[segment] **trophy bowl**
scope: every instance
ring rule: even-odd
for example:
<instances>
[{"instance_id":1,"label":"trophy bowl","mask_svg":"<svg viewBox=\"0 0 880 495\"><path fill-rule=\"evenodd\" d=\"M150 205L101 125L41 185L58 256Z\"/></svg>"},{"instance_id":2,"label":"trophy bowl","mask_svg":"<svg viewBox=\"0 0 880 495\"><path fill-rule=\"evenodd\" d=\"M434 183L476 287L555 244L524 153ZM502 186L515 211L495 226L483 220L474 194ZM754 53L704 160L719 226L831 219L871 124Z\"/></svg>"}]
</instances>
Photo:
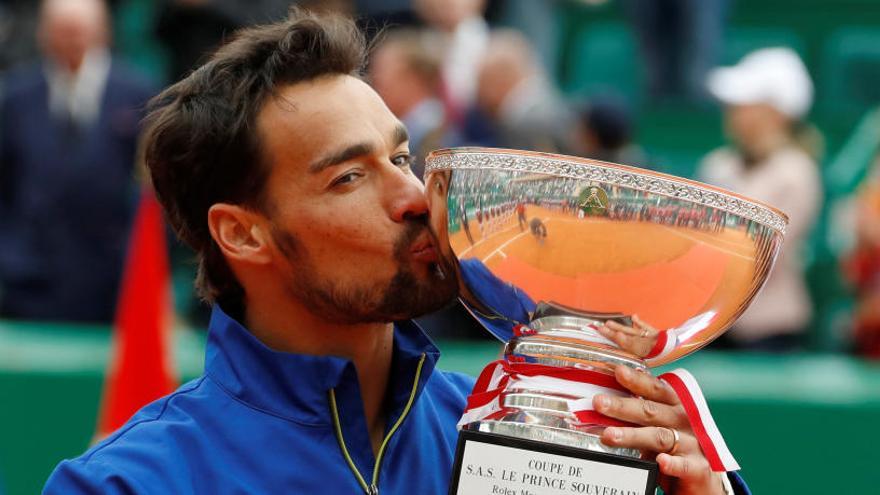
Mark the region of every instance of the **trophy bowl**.
<instances>
[{"instance_id":1,"label":"trophy bowl","mask_svg":"<svg viewBox=\"0 0 880 495\"><path fill-rule=\"evenodd\" d=\"M576 157L502 149L460 148L434 151L427 157L425 186L434 229L444 258L457 268L463 305L485 328L505 343L506 361L578 369L608 375L620 364L643 370L668 363L704 347L730 327L745 310L764 284L782 245L788 217L772 207L719 188L647 170ZM548 386L546 381L525 380L501 394L501 410L490 417L462 425L462 429L634 458L640 452L606 447L598 439L602 426L576 415L571 406L591 394ZM610 339L602 324L611 319L634 331L620 338Z\"/></svg>"}]
</instances>

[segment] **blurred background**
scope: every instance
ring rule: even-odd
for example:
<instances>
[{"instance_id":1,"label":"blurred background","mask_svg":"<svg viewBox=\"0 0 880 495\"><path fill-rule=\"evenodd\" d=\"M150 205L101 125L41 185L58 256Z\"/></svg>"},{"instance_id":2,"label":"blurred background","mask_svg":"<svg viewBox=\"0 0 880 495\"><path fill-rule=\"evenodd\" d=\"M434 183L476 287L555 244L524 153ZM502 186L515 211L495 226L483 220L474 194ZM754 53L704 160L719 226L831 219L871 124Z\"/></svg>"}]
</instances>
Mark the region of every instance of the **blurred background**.
<instances>
[{"instance_id":1,"label":"blurred background","mask_svg":"<svg viewBox=\"0 0 880 495\"><path fill-rule=\"evenodd\" d=\"M445 146L482 145L567 153L633 165L713 183L770 203L792 217L785 248L773 276L750 310L725 337L680 363L700 380L719 425L755 493L874 493L880 407L880 98L880 9L874 0L500 0L317 0L295 2L311 9L340 11L356 17L376 44L365 76L409 129L420 176L427 151ZM80 454L119 411L119 400L136 406L201 373L207 310L192 293L195 264L190 253L166 233L136 164L145 101L196 67L211 50L241 27L283 18L290 0L0 0L0 453L0 494L36 494L57 461ZM452 314L423 320L444 351L441 367L477 374L500 348Z\"/></svg>"}]
</instances>

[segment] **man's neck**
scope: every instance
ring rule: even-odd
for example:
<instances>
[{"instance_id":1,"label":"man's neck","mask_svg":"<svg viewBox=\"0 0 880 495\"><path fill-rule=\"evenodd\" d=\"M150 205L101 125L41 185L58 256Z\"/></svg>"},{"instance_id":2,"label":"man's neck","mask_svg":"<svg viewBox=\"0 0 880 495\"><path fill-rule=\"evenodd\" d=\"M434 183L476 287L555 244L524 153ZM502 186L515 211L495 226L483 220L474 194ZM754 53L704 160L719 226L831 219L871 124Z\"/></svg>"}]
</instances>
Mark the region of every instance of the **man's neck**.
<instances>
[{"instance_id":1,"label":"man's neck","mask_svg":"<svg viewBox=\"0 0 880 495\"><path fill-rule=\"evenodd\" d=\"M345 325L329 322L315 315L287 296L274 299L265 297L248 299L244 322L253 334L267 346L277 351L320 356L336 356L351 360L356 368L367 422L374 451L377 452L383 438L386 419L385 402L390 370L393 345L393 325L389 323Z\"/></svg>"}]
</instances>

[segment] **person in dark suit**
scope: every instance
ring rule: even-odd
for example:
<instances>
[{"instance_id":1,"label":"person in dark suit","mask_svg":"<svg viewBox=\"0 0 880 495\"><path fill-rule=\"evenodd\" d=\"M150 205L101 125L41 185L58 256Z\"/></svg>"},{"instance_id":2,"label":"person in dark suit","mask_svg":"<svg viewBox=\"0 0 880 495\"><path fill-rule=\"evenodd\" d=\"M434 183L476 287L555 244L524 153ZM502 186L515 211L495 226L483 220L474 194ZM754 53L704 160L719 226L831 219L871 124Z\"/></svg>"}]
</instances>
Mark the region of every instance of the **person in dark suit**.
<instances>
[{"instance_id":1,"label":"person in dark suit","mask_svg":"<svg viewBox=\"0 0 880 495\"><path fill-rule=\"evenodd\" d=\"M41 62L9 72L0 104L0 317L98 322L112 321L136 191L133 171L142 109L151 94L151 85L109 56L107 9L101 0L45 0L41 7L38 38L43 55Z\"/></svg>"}]
</instances>

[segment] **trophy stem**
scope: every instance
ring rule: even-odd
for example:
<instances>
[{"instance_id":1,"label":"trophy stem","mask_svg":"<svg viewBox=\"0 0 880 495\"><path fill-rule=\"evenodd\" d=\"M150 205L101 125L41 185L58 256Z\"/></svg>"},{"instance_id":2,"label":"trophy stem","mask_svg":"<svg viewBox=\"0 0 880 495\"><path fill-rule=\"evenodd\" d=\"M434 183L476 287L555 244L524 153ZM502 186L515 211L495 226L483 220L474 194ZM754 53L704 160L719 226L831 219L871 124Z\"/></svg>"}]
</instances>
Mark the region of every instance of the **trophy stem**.
<instances>
[{"instance_id":1,"label":"trophy stem","mask_svg":"<svg viewBox=\"0 0 880 495\"><path fill-rule=\"evenodd\" d=\"M530 322L529 328L534 331L509 340L505 347L505 355L510 356L518 356L530 362L559 367L572 367L593 370L612 375L616 366L623 365L638 370L647 371L648 367L644 360L623 350L614 342L601 335L596 328L604 323L599 320L577 316L556 316L541 317Z\"/></svg>"},{"instance_id":2,"label":"trophy stem","mask_svg":"<svg viewBox=\"0 0 880 495\"><path fill-rule=\"evenodd\" d=\"M631 395L617 383L613 375L615 366L623 365L647 372L647 367L642 359L628 355L613 342L601 335L596 329L603 321L581 316L554 315L541 317L531 322L528 330L507 342L505 349L505 357L508 364L503 368L507 377L497 385L503 389L499 394L500 408L475 421L466 424L464 428L468 430L527 439L634 458L640 457L639 450L611 447L600 442L601 433L607 426L618 423L592 410L592 398L598 394L625 396Z\"/></svg>"}]
</instances>

